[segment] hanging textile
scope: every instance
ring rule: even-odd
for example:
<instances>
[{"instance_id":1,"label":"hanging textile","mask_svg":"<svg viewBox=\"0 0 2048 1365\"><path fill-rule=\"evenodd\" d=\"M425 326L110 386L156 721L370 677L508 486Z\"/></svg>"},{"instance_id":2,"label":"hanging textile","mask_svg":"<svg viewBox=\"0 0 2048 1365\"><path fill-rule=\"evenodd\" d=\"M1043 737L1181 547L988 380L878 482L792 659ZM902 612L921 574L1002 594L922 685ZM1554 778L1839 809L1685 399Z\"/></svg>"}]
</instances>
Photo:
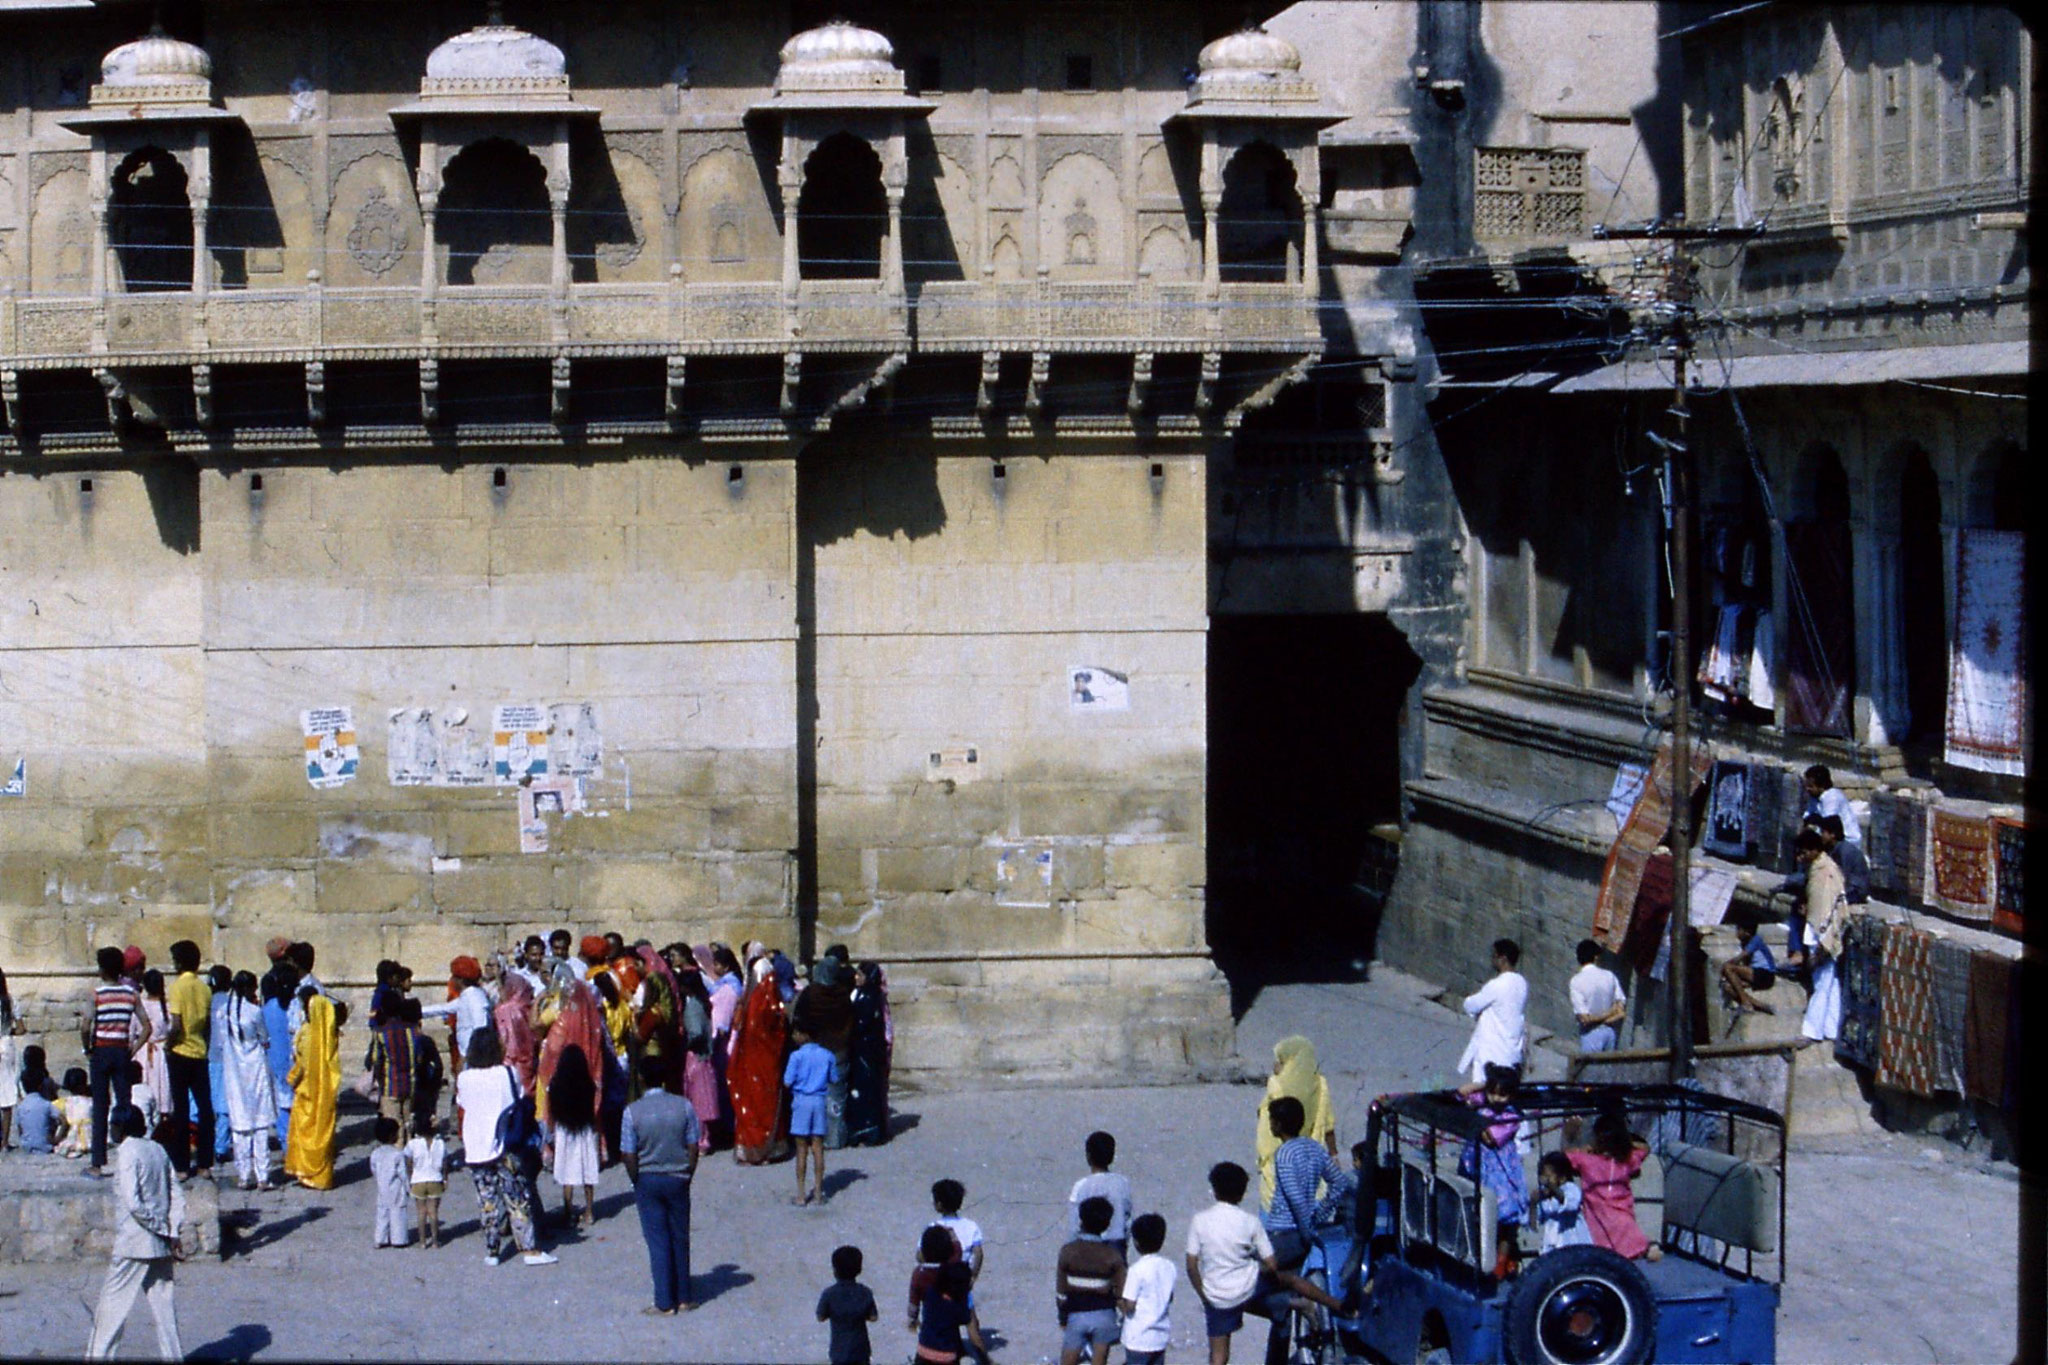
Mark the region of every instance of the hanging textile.
<instances>
[{"instance_id":1,"label":"hanging textile","mask_svg":"<svg viewBox=\"0 0 2048 1365\"><path fill-rule=\"evenodd\" d=\"M2025 826L2023 822L2006 819L1994 819L1992 823L1995 845L1995 890L1993 922L1995 928L2017 936L2024 932L2023 866Z\"/></svg>"},{"instance_id":2,"label":"hanging textile","mask_svg":"<svg viewBox=\"0 0 2048 1365\"><path fill-rule=\"evenodd\" d=\"M1596 901L1591 936L1610 950L1617 950L1621 938L1628 929L1642 879L1644 866L1668 830L1671 823L1674 762L1668 738L1660 745L1643 788L1607 856ZM1711 759L1696 747L1691 754L1693 772L1686 786L1687 793L1706 777Z\"/></svg>"},{"instance_id":3,"label":"hanging textile","mask_svg":"<svg viewBox=\"0 0 2048 1365\"><path fill-rule=\"evenodd\" d=\"M1710 795L1702 845L1709 852L1721 857L1740 860L1750 855L1748 781L1749 765L1743 762L1723 760L1713 764L1709 781Z\"/></svg>"},{"instance_id":4,"label":"hanging textile","mask_svg":"<svg viewBox=\"0 0 2048 1365\"><path fill-rule=\"evenodd\" d=\"M1994 911L1994 884L1996 861L1992 825L1989 818L1938 808L1932 814L1928 839L1928 881L1931 903L1948 913L1974 921L1990 921Z\"/></svg>"},{"instance_id":5,"label":"hanging textile","mask_svg":"<svg viewBox=\"0 0 2048 1365\"><path fill-rule=\"evenodd\" d=\"M1791 841L1798 827L1804 799L1798 775L1765 762L1751 762L1747 781L1748 815L1748 836L1754 847L1752 861L1760 868L1782 872L1789 869L1791 862Z\"/></svg>"},{"instance_id":6,"label":"hanging textile","mask_svg":"<svg viewBox=\"0 0 2048 1365\"><path fill-rule=\"evenodd\" d=\"M1956 600L1946 722L1946 761L1985 772L2024 776L2026 689L2023 643L2024 569L2024 532L1969 529L1958 533Z\"/></svg>"},{"instance_id":7,"label":"hanging textile","mask_svg":"<svg viewBox=\"0 0 2048 1365\"><path fill-rule=\"evenodd\" d=\"M2017 1021L2017 962L1986 950L1977 950L1971 960L1965 1066L1966 1094L1970 1099L2008 1108L2008 1064Z\"/></svg>"},{"instance_id":8,"label":"hanging textile","mask_svg":"<svg viewBox=\"0 0 2048 1365\"><path fill-rule=\"evenodd\" d=\"M1711 643L1701 660L1697 678L1705 696L1731 704L1740 699L1743 654L1739 646L1745 609L1740 604L1728 603L1719 608L1717 626Z\"/></svg>"},{"instance_id":9,"label":"hanging textile","mask_svg":"<svg viewBox=\"0 0 2048 1365\"><path fill-rule=\"evenodd\" d=\"M1852 914L1844 931L1842 954L1836 966L1843 1003L1842 1020L1834 1051L1838 1059L1870 1070L1878 1066L1881 1028L1884 924L1869 915Z\"/></svg>"},{"instance_id":10,"label":"hanging textile","mask_svg":"<svg viewBox=\"0 0 2048 1365\"><path fill-rule=\"evenodd\" d=\"M1830 520L1792 523L1785 527L1786 554L1793 579L1787 586L1793 603L1788 634L1786 730L1844 737L1849 736L1854 678L1854 574L1848 523Z\"/></svg>"},{"instance_id":11,"label":"hanging textile","mask_svg":"<svg viewBox=\"0 0 2048 1365\"><path fill-rule=\"evenodd\" d=\"M1773 615L1768 611L1758 611L1753 622L1746 664L1747 673L1745 692L1748 703L1766 712L1774 711L1777 701L1775 678L1776 651Z\"/></svg>"},{"instance_id":12,"label":"hanging textile","mask_svg":"<svg viewBox=\"0 0 2048 1365\"><path fill-rule=\"evenodd\" d=\"M1961 1093L1965 1090L1969 998L1972 950L1946 937L1934 937L1930 949L1930 970L1935 1017L1935 1049L1934 1081L1937 1091Z\"/></svg>"},{"instance_id":13,"label":"hanging textile","mask_svg":"<svg viewBox=\"0 0 2048 1365\"><path fill-rule=\"evenodd\" d=\"M1894 875L1892 845L1898 817L1898 798L1890 791L1881 787L1873 790L1869 798L1869 813L1862 823L1863 848L1870 870L1870 889L1874 892L1889 892L1893 890Z\"/></svg>"},{"instance_id":14,"label":"hanging textile","mask_svg":"<svg viewBox=\"0 0 2048 1365\"><path fill-rule=\"evenodd\" d=\"M1931 895L1928 885L1928 845L1931 808L1922 802L1901 794L1891 846L1892 860L1892 888L1895 895L1910 903L1928 903Z\"/></svg>"},{"instance_id":15,"label":"hanging textile","mask_svg":"<svg viewBox=\"0 0 2048 1365\"><path fill-rule=\"evenodd\" d=\"M1936 1089L1936 1020L1930 956L1931 936L1903 922L1887 925L1883 942L1878 1064L1876 1074L1879 1084L1920 1096L1932 1096Z\"/></svg>"},{"instance_id":16,"label":"hanging textile","mask_svg":"<svg viewBox=\"0 0 2048 1365\"><path fill-rule=\"evenodd\" d=\"M1660 951L1668 942L1667 929L1674 899L1674 860L1670 852L1660 850L1652 854L1645 862L1640 873L1636 898L1621 942L1615 951L1639 973L1652 974Z\"/></svg>"}]
</instances>

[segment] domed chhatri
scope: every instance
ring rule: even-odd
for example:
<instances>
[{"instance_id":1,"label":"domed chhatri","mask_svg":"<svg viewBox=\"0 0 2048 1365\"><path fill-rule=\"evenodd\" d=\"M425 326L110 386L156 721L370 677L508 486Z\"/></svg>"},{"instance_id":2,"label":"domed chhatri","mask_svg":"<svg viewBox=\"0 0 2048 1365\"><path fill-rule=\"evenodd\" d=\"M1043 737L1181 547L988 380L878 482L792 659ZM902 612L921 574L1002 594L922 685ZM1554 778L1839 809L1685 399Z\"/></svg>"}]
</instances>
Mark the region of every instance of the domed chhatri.
<instances>
[{"instance_id":1,"label":"domed chhatri","mask_svg":"<svg viewBox=\"0 0 2048 1365\"><path fill-rule=\"evenodd\" d=\"M1301 73L1301 53L1285 39L1254 25L1207 44L1199 53L1196 78L1191 93L1193 101L1313 102L1320 97L1315 84Z\"/></svg>"},{"instance_id":2,"label":"domed chhatri","mask_svg":"<svg viewBox=\"0 0 2048 1365\"><path fill-rule=\"evenodd\" d=\"M500 23L487 23L450 38L430 52L420 90L422 100L484 96L516 96L567 99L571 93L565 55L559 47L523 29Z\"/></svg>"},{"instance_id":3,"label":"domed chhatri","mask_svg":"<svg viewBox=\"0 0 2048 1365\"><path fill-rule=\"evenodd\" d=\"M783 94L832 93L855 91L871 91L902 94L905 89L904 74L894 65L892 44L884 35L840 19L795 35L781 49L776 91Z\"/></svg>"},{"instance_id":4,"label":"domed chhatri","mask_svg":"<svg viewBox=\"0 0 2048 1365\"><path fill-rule=\"evenodd\" d=\"M212 64L209 54L199 46L167 35L156 27L148 35L112 49L101 62L101 80L90 90L91 105L178 104L210 104Z\"/></svg>"}]
</instances>

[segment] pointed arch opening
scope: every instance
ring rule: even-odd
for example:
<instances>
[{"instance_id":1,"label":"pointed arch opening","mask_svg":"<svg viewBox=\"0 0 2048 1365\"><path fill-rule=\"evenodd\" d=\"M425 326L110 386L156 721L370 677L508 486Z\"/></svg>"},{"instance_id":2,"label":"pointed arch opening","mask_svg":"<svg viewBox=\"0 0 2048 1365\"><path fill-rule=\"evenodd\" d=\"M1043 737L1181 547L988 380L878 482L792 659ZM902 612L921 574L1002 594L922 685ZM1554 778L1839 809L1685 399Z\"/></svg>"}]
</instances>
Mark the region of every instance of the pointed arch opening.
<instances>
[{"instance_id":1,"label":"pointed arch opening","mask_svg":"<svg viewBox=\"0 0 2048 1365\"><path fill-rule=\"evenodd\" d=\"M1941 487L1930 458L1925 451L1915 446L1906 453L1901 468L1898 490L1899 565L1900 581L1899 629L1907 692L1908 721L1904 738L1912 741L1933 740L1941 737L1946 708L1949 666L1945 596L1946 567L1942 529Z\"/></svg>"},{"instance_id":2,"label":"pointed arch opening","mask_svg":"<svg viewBox=\"0 0 2048 1365\"><path fill-rule=\"evenodd\" d=\"M796 208L800 279L879 279L888 218L880 157L864 140L847 133L838 133L824 140L805 161L803 184Z\"/></svg>"},{"instance_id":3,"label":"pointed arch opening","mask_svg":"<svg viewBox=\"0 0 2048 1365\"><path fill-rule=\"evenodd\" d=\"M110 181L108 235L120 277L120 287L126 292L135 293L191 290L194 278L194 235L187 172L174 156L160 148L148 147L135 151L121 162Z\"/></svg>"},{"instance_id":4,"label":"pointed arch opening","mask_svg":"<svg viewBox=\"0 0 2048 1365\"><path fill-rule=\"evenodd\" d=\"M546 170L530 149L503 137L474 141L456 154L445 169L435 232L446 253L446 282L453 287L480 284L546 284L552 267L552 220Z\"/></svg>"},{"instance_id":5,"label":"pointed arch opening","mask_svg":"<svg viewBox=\"0 0 2048 1365\"><path fill-rule=\"evenodd\" d=\"M1303 204L1294 167L1284 154L1271 144L1259 140L1237 150L1225 166L1217 235L1218 264L1221 280L1228 282L1299 283L1302 257Z\"/></svg>"}]
</instances>

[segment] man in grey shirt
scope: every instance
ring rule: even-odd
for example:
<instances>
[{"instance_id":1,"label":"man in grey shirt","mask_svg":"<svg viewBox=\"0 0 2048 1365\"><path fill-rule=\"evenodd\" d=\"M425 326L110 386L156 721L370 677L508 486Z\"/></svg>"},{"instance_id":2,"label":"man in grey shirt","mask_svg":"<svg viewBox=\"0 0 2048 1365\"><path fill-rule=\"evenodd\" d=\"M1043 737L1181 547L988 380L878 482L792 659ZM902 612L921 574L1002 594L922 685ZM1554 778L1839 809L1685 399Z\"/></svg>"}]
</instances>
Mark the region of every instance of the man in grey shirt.
<instances>
[{"instance_id":1,"label":"man in grey shirt","mask_svg":"<svg viewBox=\"0 0 2048 1365\"><path fill-rule=\"evenodd\" d=\"M164 1147L143 1137L144 1121L140 1110L122 1104L110 1116L113 1127L125 1137L116 1154L113 1187L116 1217L109 1268L95 1311L87 1359L108 1359L118 1344L125 1321L139 1293L146 1298L155 1320L160 1354L165 1361L184 1359L176 1321L173 1271L182 1254L179 1240L185 1200Z\"/></svg>"},{"instance_id":2,"label":"man in grey shirt","mask_svg":"<svg viewBox=\"0 0 2048 1365\"><path fill-rule=\"evenodd\" d=\"M668 1072L665 1058L647 1057L640 1062L645 1094L623 1112L620 1149L629 1177L633 1180L641 1228L648 1247L654 1290L654 1305L642 1311L650 1315L670 1315L695 1309L690 1294L690 1192L701 1131L698 1115L688 1099L667 1089Z\"/></svg>"}]
</instances>

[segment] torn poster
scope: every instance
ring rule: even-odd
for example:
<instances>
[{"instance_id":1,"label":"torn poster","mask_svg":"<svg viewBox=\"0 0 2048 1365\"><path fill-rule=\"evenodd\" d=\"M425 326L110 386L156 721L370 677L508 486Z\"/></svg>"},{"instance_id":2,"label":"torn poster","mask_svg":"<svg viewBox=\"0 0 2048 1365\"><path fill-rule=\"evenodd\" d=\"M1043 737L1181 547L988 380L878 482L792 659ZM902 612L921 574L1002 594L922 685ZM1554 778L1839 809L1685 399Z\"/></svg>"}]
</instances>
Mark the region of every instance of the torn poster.
<instances>
[{"instance_id":1,"label":"torn poster","mask_svg":"<svg viewBox=\"0 0 2048 1365\"><path fill-rule=\"evenodd\" d=\"M1648 769L1644 764L1623 761L1619 766L1605 805L1607 810L1614 815L1618 825L1625 823L1641 793Z\"/></svg>"},{"instance_id":2,"label":"torn poster","mask_svg":"<svg viewBox=\"0 0 2048 1365\"><path fill-rule=\"evenodd\" d=\"M387 740L387 768L391 784L454 787L480 786L490 782L492 753L484 736L470 727L467 711L459 706L440 713L426 706L390 710Z\"/></svg>"},{"instance_id":3,"label":"torn poster","mask_svg":"<svg viewBox=\"0 0 2048 1365\"><path fill-rule=\"evenodd\" d=\"M17 760L10 778L4 785L0 785L0 796L9 797L25 797L27 788L26 765L25 757Z\"/></svg>"},{"instance_id":4,"label":"torn poster","mask_svg":"<svg viewBox=\"0 0 2048 1365\"><path fill-rule=\"evenodd\" d=\"M1068 671L1069 708L1076 711L1125 711L1129 709L1129 682L1127 674L1092 666L1070 666Z\"/></svg>"},{"instance_id":5,"label":"torn poster","mask_svg":"<svg viewBox=\"0 0 2048 1365\"><path fill-rule=\"evenodd\" d=\"M981 776L981 766L978 747L970 747L929 751L925 766L925 777L927 781L949 780L959 783L975 781Z\"/></svg>"},{"instance_id":6,"label":"torn poster","mask_svg":"<svg viewBox=\"0 0 2048 1365\"><path fill-rule=\"evenodd\" d=\"M1029 907L1049 907L1052 903L1053 847L1048 843L1031 842L1003 846L997 856L995 881L997 904L1006 906Z\"/></svg>"},{"instance_id":7,"label":"torn poster","mask_svg":"<svg viewBox=\"0 0 2048 1365\"><path fill-rule=\"evenodd\" d=\"M336 788L355 779L359 764L359 748L351 707L322 707L301 711L301 717L307 780L316 789Z\"/></svg>"},{"instance_id":8,"label":"torn poster","mask_svg":"<svg viewBox=\"0 0 2048 1365\"><path fill-rule=\"evenodd\" d=\"M507 704L494 707L492 726L492 760L494 780L500 784L520 783L547 776L549 772L549 722L545 708L531 704Z\"/></svg>"},{"instance_id":9,"label":"torn poster","mask_svg":"<svg viewBox=\"0 0 2048 1365\"><path fill-rule=\"evenodd\" d=\"M549 851L549 830L543 815L542 803L537 799L540 795L531 786L519 790L517 795L518 809L519 844L521 854L545 853ZM554 803L559 810L559 794L548 793L556 799Z\"/></svg>"},{"instance_id":10,"label":"torn poster","mask_svg":"<svg viewBox=\"0 0 2048 1365\"><path fill-rule=\"evenodd\" d=\"M550 754L555 773L571 776L593 776L602 769L603 743L595 704L586 701L553 703L549 708Z\"/></svg>"}]
</instances>

